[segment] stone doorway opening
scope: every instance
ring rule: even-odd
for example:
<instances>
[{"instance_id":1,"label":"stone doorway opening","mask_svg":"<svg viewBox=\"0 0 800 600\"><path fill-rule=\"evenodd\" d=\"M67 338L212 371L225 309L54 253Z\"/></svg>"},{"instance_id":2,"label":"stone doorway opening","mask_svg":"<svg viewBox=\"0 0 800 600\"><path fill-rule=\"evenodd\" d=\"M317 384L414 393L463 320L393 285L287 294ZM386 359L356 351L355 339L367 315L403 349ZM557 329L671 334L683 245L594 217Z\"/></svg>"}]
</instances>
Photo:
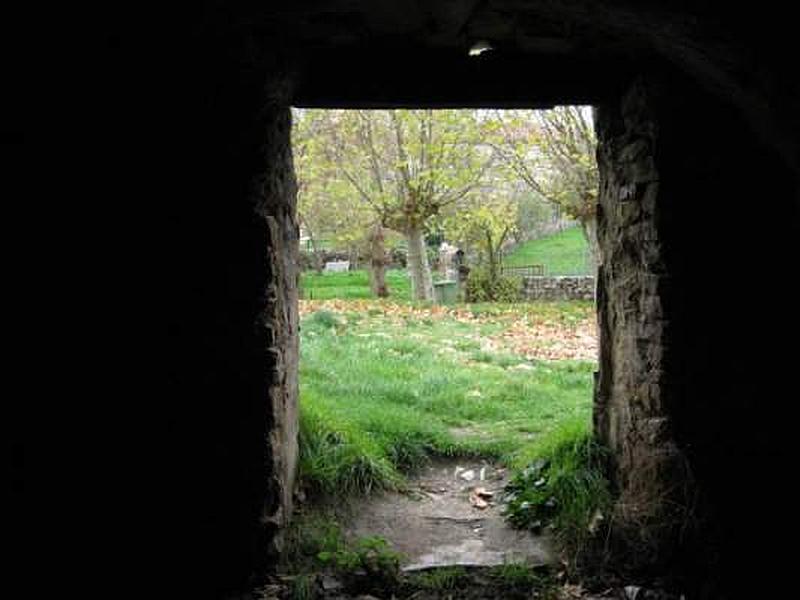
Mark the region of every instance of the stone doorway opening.
<instances>
[{"instance_id":1,"label":"stone doorway opening","mask_svg":"<svg viewBox=\"0 0 800 600\"><path fill-rule=\"evenodd\" d=\"M561 107L549 111L509 110L293 110L293 148L297 190L300 254L300 515L314 522L312 500L322 497L359 508L339 515L348 543L378 535L404 554L403 568L415 570L437 567L500 566L511 562L528 569L554 562L551 533L543 536L545 503L557 501L541 489L539 504L521 483L512 508L504 487L527 467L546 461L541 449L580 444L591 437L591 407L597 352L594 298L595 245L586 240L596 235L597 173L591 108ZM423 297L424 278L410 273L415 267L435 281L464 274L457 298ZM481 272L509 285L505 296L493 297L469 271ZM509 507L518 512L516 531L501 514ZM534 264L542 268L535 276L527 272ZM547 480L544 470L534 480Z\"/></svg>"},{"instance_id":2,"label":"stone doorway opening","mask_svg":"<svg viewBox=\"0 0 800 600\"><path fill-rule=\"evenodd\" d=\"M169 405L175 422L191 421L180 464L190 465L184 484L173 489L182 506L198 506L203 541L176 545L194 558L191 570L217 591L241 587L251 574L265 571L290 512L296 460L297 335L295 249L297 239L288 106L373 106L514 106L577 102L598 105L601 171L599 235L606 259L599 278L598 298L602 344L594 410L595 431L613 454L609 472L641 546L637 556L667 572L689 572L700 590L730 588L733 597L746 586L764 595L758 573L774 571L782 556L739 553L741 547L769 547L774 531L784 531L792 499L773 485L742 485L742 473L757 473L764 482L779 482L793 466L791 419L775 418L794 395L790 376L796 366L792 352L771 352L785 339L797 339L797 316L782 310L784 287L750 282L782 282L795 271L798 230L796 91L791 85L793 71L779 42L761 44L751 30L778 41L790 21L775 11L697 9L615 4L600 16L586 3L514 3L508 12L476 15L483 27L500 26L496 37L507 52L481 55L481 65L466 63L457 28L425 27L432 20L365 19L388 3L361 6L346 15L314 14L315 7L242 16L235 32L211 19L203 24L197 55L187 62L193 92L180 145L187 168L178 193L167 201L182 268L176 291L177 389ZM696 507L691 528L669 507ZM767 504L757 519L742 519L742 514ZM302 43L285 43L287 30ZM747 243L731 243L743 231Z\"/></svg>"}]
</instances>

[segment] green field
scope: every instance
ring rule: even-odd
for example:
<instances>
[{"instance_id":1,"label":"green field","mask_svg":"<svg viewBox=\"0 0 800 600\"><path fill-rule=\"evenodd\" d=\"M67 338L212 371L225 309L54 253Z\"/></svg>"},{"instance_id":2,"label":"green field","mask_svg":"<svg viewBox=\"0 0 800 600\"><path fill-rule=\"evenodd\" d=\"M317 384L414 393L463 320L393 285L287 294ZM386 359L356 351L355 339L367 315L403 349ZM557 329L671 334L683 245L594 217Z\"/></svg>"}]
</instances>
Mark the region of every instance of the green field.
<instances>
[{"instance_id":1,"label":"green field","mask_svg":"<svg viewBox=\"0 0 800 600\"><path fill-rule=\"evenodd\" d=\"M507 266L523 266L535 264L544 264L546 275L577 275L590 274L587 259L587 243L579 227L573 227L556 234L526 242L517 247L504 258L503 264Z\"/></svg>"},{"instance_id":2,"label":"green field","mask_svg":"<svg viewBox=\"0 0 800 600\"><path fill-rule=\"evenodd\" d=\"M300 286L300 297L309 300L349 299L367 299L373 297L369 285L369 275L367 270L359 270L339 273L323 273L319 274L311 271L302 272ZM410 280L405 271L392 269L387 271L386 280L393 300L404 301L409 301L411 297Z\"/></svg>"}]
</instances>

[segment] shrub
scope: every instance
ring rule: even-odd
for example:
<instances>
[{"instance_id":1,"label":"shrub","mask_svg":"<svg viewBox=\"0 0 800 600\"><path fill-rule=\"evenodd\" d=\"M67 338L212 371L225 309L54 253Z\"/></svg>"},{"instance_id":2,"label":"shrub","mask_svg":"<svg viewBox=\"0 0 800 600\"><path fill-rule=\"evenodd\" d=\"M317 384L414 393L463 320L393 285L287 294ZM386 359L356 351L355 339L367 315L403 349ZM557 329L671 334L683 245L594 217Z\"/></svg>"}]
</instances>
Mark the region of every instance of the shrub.
<instances>
[{"instance_id":1,"label":"shrub","mask_svg":"<svg viewBox=\"0 0 800 600\"><path fill-rule=\"evenodd\" d=\"M520 283L517 279L497 274L493 276L488 269L479 268L471 270L467 278L465 292L467 302L514 302L519 300Z\"/></svg>"},{"instance_id":2,"label":"shrub","mask_svg":"<svg viewBox=\"0 0 800 600\"><path fill-rule=\"evenodd\" d=\"M407 265L407 248L404 246L399 246L391 249L389 252L389 256L390 264L396 268L400 268L405 269Z\"/></svg>"}]
</instances>

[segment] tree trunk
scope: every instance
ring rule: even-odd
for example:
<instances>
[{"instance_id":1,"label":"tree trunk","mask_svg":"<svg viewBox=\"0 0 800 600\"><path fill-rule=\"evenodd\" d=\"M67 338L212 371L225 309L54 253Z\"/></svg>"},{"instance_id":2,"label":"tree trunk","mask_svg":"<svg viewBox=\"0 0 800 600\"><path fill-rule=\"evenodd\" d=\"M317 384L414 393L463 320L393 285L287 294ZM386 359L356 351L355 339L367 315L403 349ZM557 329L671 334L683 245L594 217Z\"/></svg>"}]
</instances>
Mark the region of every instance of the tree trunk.
<instances>
[{"instance_id":1,"label":"tree trunk","mask_svg":"<svg viewBox=\"0 0 800 600\"><path fill-rule=\"evenodd\" d=\"M313 263L313 267L318 275L323 272L323 259L322 250L318 246L315 235L311 229L306 225L306 229L312 249Z\"/></svg>"},{"instance_id":2,"label":"tree trunk","mask_svg":"<svg viewBox=\"0 0 800 600\"><path fill-rule=\"evenodd\" d=\"M372 293L378 297L384 298L389 296L389 290L386 281L386 255L384 242L385 238L382 226L378 223L372 229L369 236L370 258L370 280Z\"/></svg>"},{"instance_id":3,"label":"tree trunk","mask_svg":"<svg viewBox=\"0 0 800 600\"><path fill-rule=\"evenodd\" d=\"M596 275L598 267L602 263L602 259L597 234L597 220L595 215L591 215L580 219L581 228L588 245L589 251L590 269L592 275Z\"/></svg>"},{"instance_id":4,"label":"tree trunk","mask_svg":"<svg viewBox=\"0 0 800 600\"><path fill-rule=\"evenodd\" d=\"M486 230L487 256L490 281L495 282L499 277L499 249L494 246L491 233Z\"/></svg>"},{"instance_id":5,"label":"tree trunk","mask_svg":"<svg viewBox=\"0 0 800 600\"><path fill-rule=\"evenodd\" d=\"M433 291L432 278L425 245L422 229L418 227L408 229L405 233L408 246L408 269L411 277L412 293L413 300L422 300L424 301L433 299Z\"/></svg>"}]
</instances>

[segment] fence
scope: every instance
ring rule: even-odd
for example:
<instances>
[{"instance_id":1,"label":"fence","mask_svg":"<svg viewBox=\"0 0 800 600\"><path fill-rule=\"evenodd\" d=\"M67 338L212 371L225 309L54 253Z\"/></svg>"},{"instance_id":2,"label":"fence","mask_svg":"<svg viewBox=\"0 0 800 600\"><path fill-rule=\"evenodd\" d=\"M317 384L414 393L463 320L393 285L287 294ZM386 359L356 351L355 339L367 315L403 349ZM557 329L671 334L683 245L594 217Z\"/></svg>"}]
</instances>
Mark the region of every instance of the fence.
<instances>
[{"instance_id":1,"label":"fence","mask_svg":"<svg viewBox=\"0 0 800 600\"><path fill-rule=\"evenodd\" d=\"M561 253L546 253L525 257L532 262L525 264L520 264L516 261L508 261L513 264L505 264L505 256L501 257L501 272L510 276L583 276L593 275L595 271L594 262L589 249L585 248L577 252Z\"/></svg>"},{"instance_id":2,"label":"fence","mask_svg":"<svg viewBox=\"0 0 800 600\"><path fill-rule=\"evenodd\" d=\"M544 275L544 265L540 264L530 264L532 265L516 266L509 266L501 265L500 269L502 274L505 275L515 277L540 276Z\"/></svg>"}]
</instances>

